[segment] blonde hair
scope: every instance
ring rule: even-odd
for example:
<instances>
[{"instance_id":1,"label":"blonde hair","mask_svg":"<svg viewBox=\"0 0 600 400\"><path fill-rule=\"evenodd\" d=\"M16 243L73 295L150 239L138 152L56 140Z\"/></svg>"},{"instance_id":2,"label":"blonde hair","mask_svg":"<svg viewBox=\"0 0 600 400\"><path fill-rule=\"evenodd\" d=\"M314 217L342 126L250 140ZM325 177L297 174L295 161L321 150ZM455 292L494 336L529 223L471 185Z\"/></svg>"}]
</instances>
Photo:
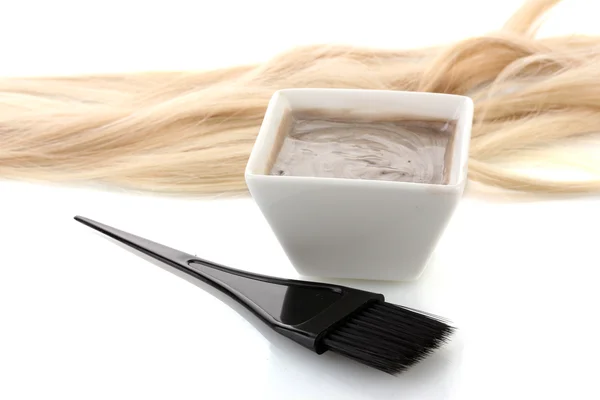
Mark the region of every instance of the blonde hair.
<instances>
[{"instance_id":1,"label":"blonde hair","mask_svg":"<svg viewBox=\"0 0 600 400\"><path fill-rule=\"evenodd\" d=\"M474 100L475 108L469 168L469 179L494 187L526 192L562 193L580 193L600 190L598 159L586 152L600 125L600 41L597 37L577 36L535 39L537 21L559 0L534 0L524 4L499 31L446 46L402 51L323 45L296 48L275 57L266 63L205 72L161 72L45 78L0 78L0 178L75 184L95 183L137 190L191 195L245 192L244 169L270 97L278 89L300 87L384 89L449 93L468 95ZM584 179L570 176L560 180L556 174L571 165L592 174ZM541 165L550 177L542 177L530 169Z\"/></svg>"}]
</instances>

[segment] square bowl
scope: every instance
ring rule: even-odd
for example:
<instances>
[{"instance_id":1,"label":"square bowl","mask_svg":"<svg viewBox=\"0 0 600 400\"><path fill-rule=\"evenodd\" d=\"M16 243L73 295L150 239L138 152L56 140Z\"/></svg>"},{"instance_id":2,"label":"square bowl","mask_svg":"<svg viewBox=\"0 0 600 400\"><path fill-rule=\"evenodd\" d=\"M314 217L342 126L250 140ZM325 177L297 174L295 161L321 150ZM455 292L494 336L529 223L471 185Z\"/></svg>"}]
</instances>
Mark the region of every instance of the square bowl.
<instances>
[{"instance_id":1,"label":"square bowl","mask_svg":"<svg viewBox=\"0 0 600 400\"><path fill-rule=\"evenodd\" d=\"M317 277L406 281L417 279L423 272L463 193L467 178L468 156L473 114L473 101L465 96L433 93L354 89L284 89L274 93L269 103L260 129L246 167L245 178L249 191L293 266L300 275ZM270 172L281 148L288 127L295 115L316 111L338 115L360 115L373 121L405 118L454 121L455 126L445 152L445 180L441 183L433 183L309 176L277 175Z\"/></svg>"}]
</instances>

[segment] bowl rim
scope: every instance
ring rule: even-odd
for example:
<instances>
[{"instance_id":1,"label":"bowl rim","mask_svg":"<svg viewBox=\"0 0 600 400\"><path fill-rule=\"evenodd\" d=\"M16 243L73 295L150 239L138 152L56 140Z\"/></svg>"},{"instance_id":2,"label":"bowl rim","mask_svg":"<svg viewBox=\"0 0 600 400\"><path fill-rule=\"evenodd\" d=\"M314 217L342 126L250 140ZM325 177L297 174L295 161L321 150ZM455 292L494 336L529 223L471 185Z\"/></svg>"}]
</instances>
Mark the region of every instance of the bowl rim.
<instances>
[{"instance_id":1,"label":"bowl rim","mask_svg":"<svg viewBox=\"0 0 600 400\"><path fill-rule=\"evenodd\" d=\"M259 179L266 182L270 181L289 182L319 182L330 185L368 185L385 186L428 189L435 188L442 190L446 188L451 191L462 187L467 180L469 152L474 106L472 99L467 96L453 94L426 92L391 90L369 89L331 88L288 88L275 91L269 101L261 126L257 135L245 168L244 174L246 181L250 179ZM278 111L287 100L287 96L313 94L317 95L323 93L338 95L344 97L351 95L359 96L368 93L372 95L391 96L397 96L405 99L409 97L415 98L419 97L427 99L453 99L457 106L457 125L452 146L451 178L445 183L412 182L400 181L387 181L372 179L356 179L337 177L287 176L272 175L262 172L258 172L266 162L260 153L264 153L267 141L277 134L279 130L272 128L276 120L281 115Z\"/></svg>"}]
</instances>

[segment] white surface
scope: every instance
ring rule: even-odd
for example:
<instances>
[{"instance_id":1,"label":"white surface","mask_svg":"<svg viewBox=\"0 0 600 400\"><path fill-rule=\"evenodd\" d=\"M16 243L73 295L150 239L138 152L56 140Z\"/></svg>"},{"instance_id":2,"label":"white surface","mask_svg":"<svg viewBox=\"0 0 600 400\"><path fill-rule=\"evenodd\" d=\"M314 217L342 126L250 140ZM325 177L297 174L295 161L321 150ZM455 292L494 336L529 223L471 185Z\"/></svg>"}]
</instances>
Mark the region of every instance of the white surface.
<instances>
[{"instance_id":1,"label":"white surface","mask_svg":"<svg viewBox=\"0 0 600 400\"><path fill-rule=\"evenodd\" d=\"M303 89L283 89L273 95L247 165L245 176L249 190L293 266L301 275L335 278L408 281L417 279L421 274L461 197L466 184L468 155L473 115L473 101L468 97L444 94L373 90L331 89ZM303 110L316 110L334 113L338 110L374 119L413 116L457 121L451 148L450 182L443 185L408 182L376 181L300 176L269 175L269 160L279 149L282 122L285 114L299 112Z\"/></svg>"},{"instance_id":2,"label":"white surface","mask_svg":"<svg viewBox=\"0 0 600 400\"><path fill-rule=\"evenodd\" d=\"M1 182L0 191L0 399L314 399L591 399L600 397L596 381L600 351L598 321L600 266L598 247L600 200L589 199L518 203L466 194L436 251L433 262L418 282L409 284L355 282L358 287L382 291L390 300L452 318L462 331L449 348L395 379L331 356L317 357L283 341L268 341L239 316L190 283L131 254L71 219L78 213L225 264L263 273L296 276L252 200L201 202ZM189 68L261 59L294 43L336 41L393 46L415 46L456 39L499 27L520 1L413 1L301 2L238 2L158 1L155 5L134 1L80 2L7 0L0 3L1 75L39 74L148 69ZM541 32L545 33L598 32L596 1L566 1Z\"/></svg>"}]
</instances>

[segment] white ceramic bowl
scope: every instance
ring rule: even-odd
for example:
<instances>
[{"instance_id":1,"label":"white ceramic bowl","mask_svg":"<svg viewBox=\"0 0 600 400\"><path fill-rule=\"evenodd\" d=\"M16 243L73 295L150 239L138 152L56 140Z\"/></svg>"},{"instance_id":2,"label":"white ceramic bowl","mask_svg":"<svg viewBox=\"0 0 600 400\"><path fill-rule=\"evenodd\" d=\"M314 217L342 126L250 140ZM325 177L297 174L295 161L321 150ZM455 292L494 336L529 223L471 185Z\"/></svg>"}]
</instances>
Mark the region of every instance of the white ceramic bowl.
<instances>
[{"instance_id":1,"label":"white ceramic bowl","mask_svg":"<svg viewBox=\"0 0 600 400\"><path fill-rule=\"evenodd\" d=\"M292 264L300 275L321 277L387 280L415 280L421 275L439 239L443 233L463 193L467 177L467 164L473 112L472 99L463 96L415 92L339 89L287 89L276 92L271 99L245 171L245 179L250 192ZM329 111L341 110L356 111L375 117L391 115L447 119L457 121L455 136L451 144L451 162L447 184L435 184L334 178L269 175L269 168L278 151L280 126L284 115L305 109Z\"/></svg>"}]
</instances>

